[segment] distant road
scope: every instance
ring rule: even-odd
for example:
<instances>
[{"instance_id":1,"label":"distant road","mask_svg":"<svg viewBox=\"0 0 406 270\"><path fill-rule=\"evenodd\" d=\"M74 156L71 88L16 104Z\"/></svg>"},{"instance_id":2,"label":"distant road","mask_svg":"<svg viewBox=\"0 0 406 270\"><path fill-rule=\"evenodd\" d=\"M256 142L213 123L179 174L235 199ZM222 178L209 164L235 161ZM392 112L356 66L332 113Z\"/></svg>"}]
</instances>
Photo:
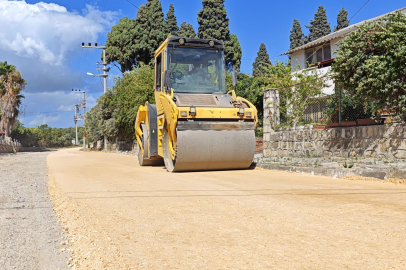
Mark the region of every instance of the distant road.
<instances>
[{"instance_id":1,"label":"distant road","mask_svg":"<svg viewBox=\"0 0 406 270\"><path fill-rule=\"evenodd\" d=\"M101 267L116 269L352 269L406 269L406 186L389 183L344 180L325 177L259 170L168 173L164 167L140 167L136 157L117 154L81 152L77 149L59 150L49 155L48 160L51 176L50 188L52 197L60 207L56 209L63 219L73 243L69 246L75 251L76 266Z\"/></svg>"}]
</instances>

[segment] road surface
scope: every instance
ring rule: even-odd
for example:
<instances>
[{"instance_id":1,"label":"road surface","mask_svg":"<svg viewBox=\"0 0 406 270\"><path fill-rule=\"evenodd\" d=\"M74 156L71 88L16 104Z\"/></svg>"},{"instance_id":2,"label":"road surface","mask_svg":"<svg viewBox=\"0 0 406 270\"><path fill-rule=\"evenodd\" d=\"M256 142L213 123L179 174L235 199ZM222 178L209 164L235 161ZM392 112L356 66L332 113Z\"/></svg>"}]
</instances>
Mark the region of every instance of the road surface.
<instances>
[{"instance_id":1,"label":"road surface","mask_svg":"<svg viewBox=\"0 0 406 270\"><path fill-rule=\"evenodd\" d=\"M180 173L169 173L162 167L140 167L136 157L116 154L83 152L75 149L57 151L48 156L48 164L50 171L50 192L56 211L60 217L68 234L76 268L113 269L349 269L406 269L406 185L397 185L390 183L356 181L272 171L256 170Z\"/></svg>"}]
</instances>

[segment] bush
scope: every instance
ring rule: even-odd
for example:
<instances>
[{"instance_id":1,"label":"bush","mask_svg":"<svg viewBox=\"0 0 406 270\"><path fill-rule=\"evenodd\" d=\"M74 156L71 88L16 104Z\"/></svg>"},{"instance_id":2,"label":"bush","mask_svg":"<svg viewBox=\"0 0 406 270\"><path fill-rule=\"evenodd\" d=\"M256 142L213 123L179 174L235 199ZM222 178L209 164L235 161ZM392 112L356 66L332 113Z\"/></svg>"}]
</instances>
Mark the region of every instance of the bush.
<instances>
[{"instance_id":1,"label":"bush","mask_svg":"<svg viewBox=\"0 0 406 270\"><path fill-rule=\"evenodd\" d=\"M406 110L406 74L404 70L406 61L406 15L400 12L386 16L377 22L363 24L359 30L351 33L347 37L342 43L338 51L339 55L335 59L332 69L334 70L336 82L343 87L354 101L360 104L368 104L373 112L381 110L387 106L387 110L403 114Z\"/></svg>"},{"instance_id":2,"label":"bush","mask_svg":"<svg viewBox=\"0 0 406 270\"><path fill-rule=\"evenodd\" d=\"M75 139L75 128L52 128L47 125L43 125L32 128L25 127L22 123L17 120L13 128L11 133L11 137L21 142L24 147L66 147L72 145L72 140ZM83 130L80 134L78 130L79 136L80 138L83 134ZM82 128L79 129L82 130Z\"/></svg>"}]
</instances>

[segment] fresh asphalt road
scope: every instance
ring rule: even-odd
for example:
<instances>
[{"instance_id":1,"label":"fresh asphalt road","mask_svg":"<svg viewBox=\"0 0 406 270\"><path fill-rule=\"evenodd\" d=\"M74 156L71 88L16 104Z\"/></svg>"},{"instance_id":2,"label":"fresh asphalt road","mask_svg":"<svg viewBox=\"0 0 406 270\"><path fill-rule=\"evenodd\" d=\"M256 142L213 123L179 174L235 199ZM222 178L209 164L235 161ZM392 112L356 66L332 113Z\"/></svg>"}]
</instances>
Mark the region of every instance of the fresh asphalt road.
<instances>
[{"instance_id":1,"label":"fresh asphalt road","mask_svg":"<svg viewBox=\"0 0 406 270\"><path fill-rule=\"evenodd\" d=\"M90 268L95 265L113 269L339 269L406 269L405 255L406 245L406 185L367 181L356 181L272 171L253 170L169 173L162 167L140 167L136 157L117 154L86 152L75 149L59 150L49 155L48 162L51 178L51 197L57 206L56 211L62 218L69 236L76 266Z\"/></svg>"}]
</instances>

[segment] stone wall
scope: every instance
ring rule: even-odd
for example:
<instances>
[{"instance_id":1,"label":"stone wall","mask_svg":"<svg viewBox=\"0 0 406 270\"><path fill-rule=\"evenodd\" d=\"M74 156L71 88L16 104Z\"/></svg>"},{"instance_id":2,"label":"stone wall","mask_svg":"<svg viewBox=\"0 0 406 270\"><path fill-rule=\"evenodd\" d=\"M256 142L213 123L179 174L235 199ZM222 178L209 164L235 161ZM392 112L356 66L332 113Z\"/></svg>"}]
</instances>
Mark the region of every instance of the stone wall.
<instances>
[{"instance_id":1,"label":"stone wall","mask_svg":"<svg viewBox=\"0 0 406 270\"><path fill-rule=\"evenodd\" d=\"M272 127L273 126L274 126L280 123L279 118L279 108L273 105L278 103L279 96L278 89L264 89L263 108L264 108L263 113L263 133L264 141L269 140L270 138L270 133L273 132Z\"/></svg>"},{"instance_id":2,"label":"stone wall","mask_svg":"<svg viewBox=\"0 0 406 270\"><path fill-rule=\"evenodd\" d=\"M298 157L327 157L331 156L348 158L353 157L366 157L393 158L406 159L406 124L392 124L390 125L383 125L335 128L320 130L313 130L270 132L266 138L264 133L264 143L263 145L265 157L285 157L289 156Z\"/></svg>"},{"instance_id":3,"label":"stone wall","mask_svg":"<svg viewBox=\"0 0 406 270\"><path fill-rule=\"evenodd\" d=\"M22 147L20 142L13 140L10 138L3 138L5 139L0 138L0 153L13 153L21 151Z\"/></svg>"}]
</instances>

